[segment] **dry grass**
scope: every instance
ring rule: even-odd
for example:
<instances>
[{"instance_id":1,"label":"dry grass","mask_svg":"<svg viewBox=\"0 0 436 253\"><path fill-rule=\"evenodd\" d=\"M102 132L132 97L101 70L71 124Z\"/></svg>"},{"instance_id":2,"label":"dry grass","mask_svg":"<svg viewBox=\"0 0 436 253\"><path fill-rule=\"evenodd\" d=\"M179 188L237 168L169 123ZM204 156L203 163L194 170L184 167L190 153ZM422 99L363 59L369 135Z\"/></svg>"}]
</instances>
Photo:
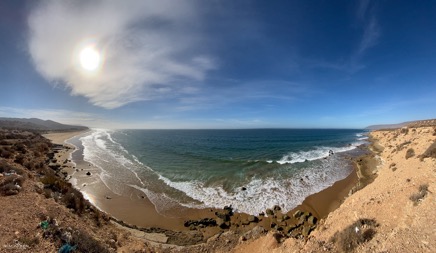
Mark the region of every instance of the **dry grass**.
<instances>
[{"instance_id":1,"label":"dry grass","mask_svg":"<svg viewBox=\"0 0 436 253\"><path fill-rule=\"evenodd\" d=\"M0 193L3 195L14 195L19 193L27 177L27 173L22 169L16 166L14 166L10 164L4 160L0 160L0 173L3 173L4 175L0 180Z\"/></svg>"},{"instance_id":2,"label":"dry grass","mask_svg":"<svg viewBox=\"0 0 436 253\"><path fill-rule=\"evenodd\" d=\"M415 152L414 149L410 148L406 151L406 153L405 158L408 159L414 156L415 156Z\"/></svg>"},{"instance_id":3,"label":"dry grass","mask_svg":"<svg viewBox=\"0 0 436 253\"><path fill-rule=\"evenodd\" d=\"M419 204L420 201L425 198L428 193L428 184L423 184L419 186L418 191L419 189L418 193L411 195L409 199L413 202L415 206Z\"/></svg>"},{"instance_id":4,"label":"dry grass","mask_svg":"<svg viewBox=\"0 0 436 253\"><path fill-rule=\"evenodd\" d=\"M355 222L340 232L336 232L330 241L336 245L339 251L344 252L352 252L360 245L371 240L376 234L376 227L378 227L377 222L373 219L360 219Z\"/></svg>"}]
</instances>

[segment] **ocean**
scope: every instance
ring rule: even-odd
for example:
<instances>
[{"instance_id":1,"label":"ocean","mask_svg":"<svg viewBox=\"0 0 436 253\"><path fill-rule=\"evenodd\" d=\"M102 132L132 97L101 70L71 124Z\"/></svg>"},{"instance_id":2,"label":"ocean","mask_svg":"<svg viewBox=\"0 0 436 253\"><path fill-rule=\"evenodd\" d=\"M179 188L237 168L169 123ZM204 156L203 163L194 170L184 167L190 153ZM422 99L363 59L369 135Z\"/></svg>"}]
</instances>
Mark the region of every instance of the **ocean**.
<instances>
[{"instance_id":1,"label":"ocean","mask_svg":"<svg viewBox=\"0 0 436 253\"><path fill-rule=\"evenodd\" d=\"M157 211L164 212L178 205L195 208L221 208L226 205L231 205L237 211L256 215L268 208L279 205L286 211L291 209L302 203L305 198L330 186L335 182L348 176L353 170L352 164L349 158L359 154L358 146L366 143L366 134L363 130L313 129L257 129L235 130L116 130L95 129L83 136L78 136L67 141L78 148L71 158L76 161L81 159L92 164L100 169L99 178L116 194L122 194L129 186L144 192L156 207Z\"/></svg>"}]
</instances>

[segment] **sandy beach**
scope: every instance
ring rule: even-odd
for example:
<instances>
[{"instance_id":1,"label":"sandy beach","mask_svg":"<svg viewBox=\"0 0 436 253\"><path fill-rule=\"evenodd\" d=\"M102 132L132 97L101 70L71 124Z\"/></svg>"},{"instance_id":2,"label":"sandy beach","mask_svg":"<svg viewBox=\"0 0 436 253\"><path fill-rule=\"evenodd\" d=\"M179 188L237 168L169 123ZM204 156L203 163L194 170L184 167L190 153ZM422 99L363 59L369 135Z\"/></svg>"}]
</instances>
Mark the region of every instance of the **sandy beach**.
<instances>
[{"instance_id":1,"label":"sandy beach","mask_svg":"<svg viewBox=\"0 0 436 253\"><path fill-rule=\"evenodd\" d=\"M157 212L153 204L147 198L143 192L133 188L129 188L125 194L119 195L114 193L103 183L99 177L100 169L85 161L81 160L76 163L70 162L63 164L63 172L68 173L67 179L77 187L91 203L114 218L131 225L142 227L157 227L172 230L188 230L183 224L185 220L192 219L199 219L210 216L211 218L216 210L206 209L208 210L190 209L181 206L173 208L172 211L163 215ZM79 135L85 134L85 132L77 132L55 133L45 134L44 137L50 140L54 143L70 147L70 149L63 149L58 152L55 157L59 161L64 161L71 158L72 153L75 151L74 146L65 142L66 140ZM216 229L209 229L208 234L217 233Z\"/></svg>"},{"instance_id":2,"label":"sandy beach","mask_svg":"<svg viewBox=\"0 0 436 253\"><path fill-rule=\"evenodd\" d=\"M39 227L33 225L46 220L50 221L59 237L65 230L74 232L74 242L83 248L90 242L96 247L108 247L121 252L223 252L435 252L435 219L436 204L434 196L436 177L436 121L429 126L417 124L400 129L371 132L369 150L362 150L362 155L354 159L355 171L325 190L307 197L301 205L287 213L282 213L280 209L266 210L266 215L251 216L243 213L232 214L225 209L207 209L203 210L174 207L167 213L158 213L151 202L140 191L133 189L120 195L114 194L98 179L99 170L86 162L73 163L69 160L74 149L63 141L84 132L51 134L47 136L56 144L46 151L51 160L46 166L38 169L23 162L28 168L9 160L3 160L27 178L18 194L11 196L1 196L0 201L4 210L1 214L0 234L4 249L16 247L31 247L37 252L53 251L59 249L61 238L41 236ZM35 164L44 159L45 155L31 156L35 150L41 150L47 140L35 135L27 145L27 159L34 159ZM78 195L72 206L68 199L74 191L61 178L79 185L80 190L92 203L84 203ZM25 132L20 135L24 140L33 134ZM7 179L12 175L5 173L0 180ZM100 213L94 206L105 212L108 216ZM213 225L206 224L213 219ZM22 218L17 219L17 212Z\"/></svg>"},{"instance_id":3,"label":"sandy beach","mask_svg":"<svg viewBox=\"0 0 436 253\"><path fill-rule=\"evenodd\" d=\"M176 205L164 213L157 212L154 206L144 193L134 188L130 188L121 195L113 193L101 180L98 175L100 169L87 162L82 160L77 162L77 164L67 163L64 171L68 173L67 177L84 195L92 203L101 210L107 213L112 217L129 225L147 228L151 227L179 231L188 231L193 228L184 226L185 221L190 220L198 220L206 218L216 219L215 213L223 210L215 209L194 209ZM292 221L280 222L286 216L291 217L298 210L310 213L318 219L326 217L329 213L337 208L350 193L358 181L361 168L356 164L355 171L343 180L338 181L333 185L322 191L308 197L298 206L286 213L278 211L274 215L258 216L256 222L247 222L250 215L242 213L237 213L232 216L230 222L230 230L241 233L248 231L257 226L261 226L269 230L272 223L276 223L280 226L287 226L291 225ZM83 134L83 132L75 133L53 133L44 136L58 144L65 144L65 140L77 135ZM220 232L221 228L214 226L208 226L200 228L195 228L202 233L206 239ZM69 158L74 149L66 149L57 153L59 162ZM65 146L72 146L68 144Z\"/></svg>"},{"instance_id":4,"label":"sandy beach","mask_svg":"<svg viewBox=\"0 0 436 253\"><path fill-rule=\"evenodd\" d=\"M276 240L271 232L266 236L259 239L238 245L235 252L378 252L436 252L436 222L434 218L436 211L436 202L434 197L436 178L436 150L435 146L436 136L436 128L432 126L421 127L414 127L383 131L375 131L371 133L372 143L371 147L374 153L375 164L371 165L375 177L368 181L374 181L347 198L342 205L327 216L305 242L290 238L281 243Z\"/></svg>"}]
</instances>

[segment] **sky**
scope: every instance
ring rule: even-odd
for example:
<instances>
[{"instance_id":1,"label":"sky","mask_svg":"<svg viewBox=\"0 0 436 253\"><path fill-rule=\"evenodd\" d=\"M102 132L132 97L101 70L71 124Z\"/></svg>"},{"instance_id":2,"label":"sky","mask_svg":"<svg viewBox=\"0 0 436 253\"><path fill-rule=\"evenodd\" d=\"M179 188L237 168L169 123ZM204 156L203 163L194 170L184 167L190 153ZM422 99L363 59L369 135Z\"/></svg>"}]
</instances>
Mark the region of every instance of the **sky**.
<instances>
[{"instance_id":1,"label":"sky","mask_svg":"<svg viewBox=\"0 0 436 253\"><path fill-rule=\"evenodd\" d=\"M134 0L78 1L66 0L26 1L2 0L0 6L0 117L38 118L102 128L359 128L375 124L398 123L412 120L436 118L436 1L382 1L326 1L268 1Z\"/></svg>"}]
</instances>

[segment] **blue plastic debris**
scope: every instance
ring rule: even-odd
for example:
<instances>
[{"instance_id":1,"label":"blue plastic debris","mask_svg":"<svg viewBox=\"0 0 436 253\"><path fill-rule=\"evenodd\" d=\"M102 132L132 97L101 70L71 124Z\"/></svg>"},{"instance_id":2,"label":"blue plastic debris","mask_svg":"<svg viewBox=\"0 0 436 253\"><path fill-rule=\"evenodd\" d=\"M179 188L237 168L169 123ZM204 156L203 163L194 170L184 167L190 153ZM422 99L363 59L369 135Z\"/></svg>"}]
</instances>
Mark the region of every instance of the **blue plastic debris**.
<instances>
[{"instance_id":1,"label":"blue plastic debris","mask_svg":"<svg viewBox=\"0 0 436 253\"><path fill-rule=\"evenodd\" d=\"M69 253L75 250L76 248L76 246L72 246L69 244L65 244L59 249L58 253Z\"/></svg>"},{"instance_id":2,"label":"blue plastic debris","mask_svg":"<svg viewBox=\"0 0 436 253\"><path fill-rule=\"evenodd\" d=\"M40 223L40 227L45 230L46 229L49 227L49 222L45 220Z\"/></svg>"}]
</instances>

